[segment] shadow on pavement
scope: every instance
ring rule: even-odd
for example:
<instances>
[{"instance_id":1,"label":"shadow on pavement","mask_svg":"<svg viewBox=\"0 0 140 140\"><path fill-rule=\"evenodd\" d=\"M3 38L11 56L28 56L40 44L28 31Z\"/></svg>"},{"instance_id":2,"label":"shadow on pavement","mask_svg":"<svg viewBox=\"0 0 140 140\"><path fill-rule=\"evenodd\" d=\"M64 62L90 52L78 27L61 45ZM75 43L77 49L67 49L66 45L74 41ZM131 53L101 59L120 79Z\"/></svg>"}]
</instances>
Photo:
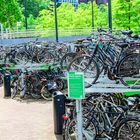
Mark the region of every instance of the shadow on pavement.
<instances>
[{"instance_id":1,"label":"shadow on pavement","mask_svg":"<svg viewBox=\"0 0 140 140\"><path fill-rule=\"evenodd\" d=\"M63 139L62 135L54 135L56 136L56 140L63 140Z\"/></svg>"},{"instance_id":2,"label":"shadow on pavement","mask_svg":"<svg viewBox=\"0 0 140 140\"><path fill-rule=\"evenodd\" d=\"M13 99L21 103L28 103L26 104L33 103L39 103L44 104L48 102L52 101L52 98L48 98L48 100L43 99L39 99L29 98L30 97L21 99L18 97L17 97Z\"/></svg>"}]
</instances>

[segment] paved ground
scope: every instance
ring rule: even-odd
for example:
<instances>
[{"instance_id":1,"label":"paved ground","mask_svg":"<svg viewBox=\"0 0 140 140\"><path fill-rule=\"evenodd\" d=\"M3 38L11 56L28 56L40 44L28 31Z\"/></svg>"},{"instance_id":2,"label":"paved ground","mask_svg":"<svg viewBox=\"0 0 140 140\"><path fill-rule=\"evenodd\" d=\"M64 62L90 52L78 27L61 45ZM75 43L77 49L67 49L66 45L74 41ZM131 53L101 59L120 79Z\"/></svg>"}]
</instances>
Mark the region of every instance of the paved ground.
<instances>
[{"instance_id":1,"label":"paved ground","mask_svg":"<svg viewBox=\"0 0 140 140\"><path fill-rule=\"evenodd\" d=\"M19 101L11 99L3 99L3 90L4 89L0 88L0 140L61 140L60 136L55 136L53 132L53 117L52 102L50 101L37 101L31 100Z\"/></svg>"},{"instance_id":2,"label":"paved ground","mask_svg":"<svg viewBox=\"0 0 140 140\"><path fill-rule=\"evenodd\" d=\"M21 38L17 39L2 39L4 40L0 39L0 45L14 45L27 42L36 40L36 38ZM85 38L88 36L68 36L64 37L59 37L59 42L69 42L77 40L78 39ZM54 41L57 39L54 37L50 37L46 38L38 38L38 41Z\"/></svg>"}]
</instances>

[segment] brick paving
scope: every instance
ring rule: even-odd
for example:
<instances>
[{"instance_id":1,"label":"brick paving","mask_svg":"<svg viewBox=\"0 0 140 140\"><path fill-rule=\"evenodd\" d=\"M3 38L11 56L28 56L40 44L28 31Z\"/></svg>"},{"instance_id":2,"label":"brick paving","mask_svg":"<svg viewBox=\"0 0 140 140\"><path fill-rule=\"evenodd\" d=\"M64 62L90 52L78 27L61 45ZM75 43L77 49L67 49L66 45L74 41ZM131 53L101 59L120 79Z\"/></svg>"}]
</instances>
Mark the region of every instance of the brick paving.
<instances>
[{"instance_id":1,"label":"brick paving","mask_svg":"<svg viewBox=\"0 0 140 140\"><path fill-rule=\"evenodd\" d=\"M55 136L53 132L53 117L52 102L50 101L43 101L45 100L38 101L34 101L33 99L21 101L19 101L11 99L4 99L3 96L3 88L0 88L0 140L59 140L63 139L59 136Z\"/></svg>"}]
</instances>

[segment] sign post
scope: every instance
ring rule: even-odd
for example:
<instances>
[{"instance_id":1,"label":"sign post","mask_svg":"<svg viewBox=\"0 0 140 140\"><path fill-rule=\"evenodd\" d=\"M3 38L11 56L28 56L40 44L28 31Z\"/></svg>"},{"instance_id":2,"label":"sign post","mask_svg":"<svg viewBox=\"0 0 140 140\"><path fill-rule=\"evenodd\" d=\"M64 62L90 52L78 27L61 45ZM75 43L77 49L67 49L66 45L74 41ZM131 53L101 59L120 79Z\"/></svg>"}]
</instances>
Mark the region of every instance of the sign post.
<instances>
[{"instance_id":1,"label":"sign post","mask_svg":"<svg viewBox=\"0 0 140 140\"><path fill-rule=\"evenodd\" d=\"M82 130L83 132L82 127L83 127L82 123L83 125L82 114L82 99L86 98L85 97L84 90L84 74L82 73L69 72L68 75L68 97L72 99L76 99L76 113L77 115L76 132L77 130L76 135L77 133L76 138L78 140L83 140L83 135Z\"/></svg>"},{"instance_id":2,"label":"sign post","mask_svg":"<svg viewBox=\"0 0 140 140\"><path fill-rule=\"evenodd\" d=\"M92 10L92 32L94 32L94 7L93 0L91 0Z\"/></svg>"},{"instance_id":3,"label":"sign post","mask_svg":"<svg viewBox=\"0 0 140 140\"><path fill-rule=\"evenodd\" d=\"M109 27L109 31L110 29L112 33L112 4L111 0L108 0L108 17Z\"/></svg>"},{"instance_id":4,"label":"sign post","mask_svg":"<svg viewBox=\"0 0 140 140\"><path fill-rule=\"evenodd\" d=\"M56 0L54 0L54 9L55 21L55 26L56 38L56 42L58 42L58 25L57 12L57 4Z\"/></svg>"}]
</instances>

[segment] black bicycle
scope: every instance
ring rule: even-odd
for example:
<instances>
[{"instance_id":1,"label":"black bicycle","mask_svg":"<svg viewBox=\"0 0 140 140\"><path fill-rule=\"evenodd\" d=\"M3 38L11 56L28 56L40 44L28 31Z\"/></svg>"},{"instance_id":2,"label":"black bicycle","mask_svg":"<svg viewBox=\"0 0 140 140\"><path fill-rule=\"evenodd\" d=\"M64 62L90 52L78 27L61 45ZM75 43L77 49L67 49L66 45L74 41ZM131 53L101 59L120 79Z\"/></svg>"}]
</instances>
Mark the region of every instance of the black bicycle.
<instances>
[{"instance_id":1,"label":"black bicycle","mask_svg":"<svg viewBox=\"0 0 140 140\"><path fill-rule=\"evenodd\" d=\"M140 65L140 54L138 49L136 48L140 46L140 43L138 42L125 42L118 43L118 40L111 35L105 34L103 35L107 35L112 38L110 39L113 43L116 42L117 46L114 46L119 48L119 51L115 53L115 50L110 47L109 51L106 51L105 47L100 47L100 45L106 46L107 45L103 43L103 39L101 38L99 38L99 40L92 54L93 55L85 55L77 57L70 63L68 67L68 71L77 71L84 72L86 80L85 83L85 87L89 87L96 82L101 74L101 71L105 70L104 71L104 75L108 75L106 76L111 80L119 80L123 83L122 84L130 88L140 88L140 71L139 73ZM120 42L120 38L119 41Z\"/></svg>"}]
</instances>

